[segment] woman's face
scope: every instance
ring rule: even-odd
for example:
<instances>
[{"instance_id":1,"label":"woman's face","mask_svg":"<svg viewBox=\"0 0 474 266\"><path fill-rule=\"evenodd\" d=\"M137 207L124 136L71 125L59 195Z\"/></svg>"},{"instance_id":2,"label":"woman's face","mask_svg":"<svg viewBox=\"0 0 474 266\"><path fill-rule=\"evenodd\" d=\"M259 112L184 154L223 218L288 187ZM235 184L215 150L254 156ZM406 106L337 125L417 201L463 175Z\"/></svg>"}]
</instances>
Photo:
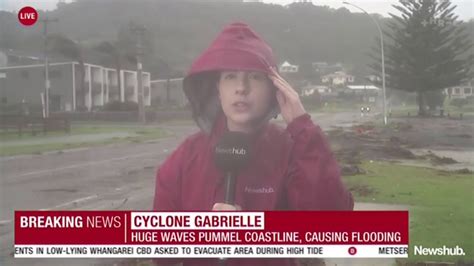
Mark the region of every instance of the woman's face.
<instances>
[{"instance_id":1,"label":"woman's face","mask_svg":"<svg viewBox=\"0 0 474 266\"><path fill-rule=\"evenodd\" d=\"M218 84L219 97L223 111L227 118L227 123L229 130L249 132L253 130L257 123L269 110L273 97L273 88L269 79L265 73L254 71L247 72L241 71L222 71L220 77Z\"/></svg>"}]
</instances>

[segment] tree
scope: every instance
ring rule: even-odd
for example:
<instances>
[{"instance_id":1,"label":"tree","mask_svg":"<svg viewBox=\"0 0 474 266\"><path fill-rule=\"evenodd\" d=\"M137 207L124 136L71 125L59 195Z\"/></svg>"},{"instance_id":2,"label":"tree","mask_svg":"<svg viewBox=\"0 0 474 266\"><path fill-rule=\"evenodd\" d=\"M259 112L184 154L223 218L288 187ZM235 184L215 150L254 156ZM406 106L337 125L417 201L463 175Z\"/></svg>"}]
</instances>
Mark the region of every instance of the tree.
<instances>
[{"instance_id":1,"label":"tree","mask_svg":"<svg viewBox=\"0 0 474 266\"><path fill-rule=\"evenodd\" d=\"M82 51L80 44L62 35L56 34L48 37L51 43L50 52L54 53L59 54L66 57L76 61L79 63L80 79L80 84L76 99L77 104L76 109L81 110L85 110L85 70L84 59Z\"/></svg>"},{"instance_id":2,"label":"tree","mask_svg":"<svg viewBox=\"0 0 474 266\"><path fill-rule=\"evenodd\" d=\"M440 95L441 90L447 87L457 85L467 80L471 75L471 68L474 55L467 53L473 47L465 28L453 13L456 6L452 6L449 0L438 1L434 0L400 0L398 5L393 5L394 8L401 12L401 16L390 13L392 19L388 24L388 30L384 31L384 35L389 37L385 44L386 52L386 74L387 84L389 88L403 91L416 92L420 116L426 115L425 105L434 106L433 101L437 102L442 101L441 97L430 97L434 95ZM375 61L370 67L380 74L380 57L374 56Z\"/></svg>"}]
</instances>

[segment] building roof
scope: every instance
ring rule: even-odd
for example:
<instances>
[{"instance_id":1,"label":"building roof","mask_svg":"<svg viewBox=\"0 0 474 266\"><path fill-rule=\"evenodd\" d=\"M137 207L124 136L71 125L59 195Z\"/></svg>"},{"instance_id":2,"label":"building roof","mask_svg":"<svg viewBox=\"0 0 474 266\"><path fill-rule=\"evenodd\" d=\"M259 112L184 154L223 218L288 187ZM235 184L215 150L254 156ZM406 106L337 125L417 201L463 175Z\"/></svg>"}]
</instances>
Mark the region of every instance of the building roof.
<instances>
[{"instance_id":1,"label":"building roof","mask_svg":"<svg viewBox=\"0 0 474 266\"><path fill-rule=\"evenodd\" d=\"M0 66L0 70L13 69L23 69L39 67L44 67L44 64L27 64L23 65L17 65L1 67ZM75 61L69 61L65 62L59 62L49 63L49 66L69 65L76 64L74 65L79 65L79 63ZM88 62L84 62L84 65L88 65L92 67L98 68L102 68L111 71L116 71L116 69L99 65L87 63ZM121 67L121 71L126 72L135 72L138 70L133 70L122 68ZM151 73L143 70L143 74L148 75Z\"/></svg>"},{"instance_id":2,"label":"building roof","mask_svg":"<svg viewBox=\"0 0 474 266\"><path fill-rule=\"evenodd\" d=\"M364 89L371 90L377 90L381 89L373 85L348 85L347 87L352 90L366 90Z\"/></svg>"},{"instance_id":3,"label":"building roof","mask_svg":"<svg viewBox=\"0 0 474 266\"><path fill-rule=\"evenodd\" d=\"M336 71L336 72L322 76L322 78L327 78L325 77L329 78L342 77L353 77L353 75L347 74L345 72L341 71Z\"/></svg>"},{"instance_id":4,"label":"building roof","mask_svg":"<svg viewBox=\"0 0 474 266\"><path fill-rule=\"evenodd\" d=\"M293 65L288 62L289 61L283 61L285 62L281 64L281 67L289 67L296 66L298 65Z\"/></svg>"}]
</instances>

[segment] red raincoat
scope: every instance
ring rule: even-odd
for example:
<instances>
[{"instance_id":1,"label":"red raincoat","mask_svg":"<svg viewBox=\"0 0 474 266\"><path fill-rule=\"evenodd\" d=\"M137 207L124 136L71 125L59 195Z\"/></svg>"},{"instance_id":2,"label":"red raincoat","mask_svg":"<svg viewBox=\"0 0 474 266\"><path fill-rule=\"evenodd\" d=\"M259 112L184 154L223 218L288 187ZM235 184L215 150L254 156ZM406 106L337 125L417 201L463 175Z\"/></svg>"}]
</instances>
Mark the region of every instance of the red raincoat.
<instances>
[{"instance_id":1,"label":"red raincoat","mask_svg":"<svg viewBox=\"0 0 474 266\"><path fill-rule=\"evenodd\" d=\"M235 23L227 26L205 53L196 60L184 81L184 88L193 109L194 118L202 130L186 139L166 160L157 171L154 210L161 211L170 211L193 210L210 211L215 203L224 202L224 174L217 169L213 161L214 147L222 134L227 130L225 117L219 107L212 91L217 91L213 82L205 82L209 72L227 69L255 70L268 72L268 67L275 65L270 47L246 25L241 23ZM354 203L351 193L346 189L341 181L339 167L320 127L314 124L309 115L305 114L295 119L284 129L267 121L253 137L252 158L250 164L236 178L235 204L241 206L243 210L352 210ZM229 259L226 265L295 265L295 259ZM217 259L186 259L183 265L217 265ZM274 116L278 110L277 106L269 112L268 118Z\"/></svg>"}]
</instances>

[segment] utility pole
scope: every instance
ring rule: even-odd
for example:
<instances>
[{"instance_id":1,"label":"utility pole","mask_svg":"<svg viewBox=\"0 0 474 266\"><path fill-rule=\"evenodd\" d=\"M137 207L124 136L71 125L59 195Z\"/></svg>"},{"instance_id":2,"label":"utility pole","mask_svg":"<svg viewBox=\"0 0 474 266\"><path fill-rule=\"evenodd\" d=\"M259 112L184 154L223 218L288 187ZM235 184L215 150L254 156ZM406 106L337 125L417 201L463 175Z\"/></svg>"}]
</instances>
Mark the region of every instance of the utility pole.
<instances>
[{"instance_id":1,"label":"utility pole","mask_svg":"<svg viewBox=\"0 0 474 266\"><path fill-rule=\"evenodd\" d=\"M48 38L47 34L48 28L48 23L54 22L58 22L58 18L52 19L45 18L40 21L43 23L43 27L44 49L44 54L45 76L45 89L44 100L45 104L44 109L45 107L44 117L47 118L49 117L49 93L50 87L49 72L48 51Z\"/></svg>"},{"instance_id":2,"label":"utility pole","mask_svg":"<svg viewBox=\"0 0 474 266\"><path fill-rule=\"evenodd\" d=\"M385 69L384 48L384 44L383 33L379 24L376 19L375 19L366 11L360 7L354 4L344 1L343 4L350 5L360 10L370 17L376 26L379 32L380 39L381 53L382 76L382 82L383 104L383 124L386 125L388 124L387 113L386 92L386 88Z\"/></svg>"},{"instance_id":3,"label":"utility pole","mask_svg":"<svg viewBox=\"0 0 474 266\"><path fill-rule=\"evenodd\" d=\"M146 120L144 104L143 81L142 68L143 46L143 38L146 28L141 25L135 25L131 24L130 28L132 32L136 34L136 49L137 71L137 83L138 89L137 87L138 94L137 92L138 100L138 121L142 123L146 123Z\"/></svg>"}]
</instances>

